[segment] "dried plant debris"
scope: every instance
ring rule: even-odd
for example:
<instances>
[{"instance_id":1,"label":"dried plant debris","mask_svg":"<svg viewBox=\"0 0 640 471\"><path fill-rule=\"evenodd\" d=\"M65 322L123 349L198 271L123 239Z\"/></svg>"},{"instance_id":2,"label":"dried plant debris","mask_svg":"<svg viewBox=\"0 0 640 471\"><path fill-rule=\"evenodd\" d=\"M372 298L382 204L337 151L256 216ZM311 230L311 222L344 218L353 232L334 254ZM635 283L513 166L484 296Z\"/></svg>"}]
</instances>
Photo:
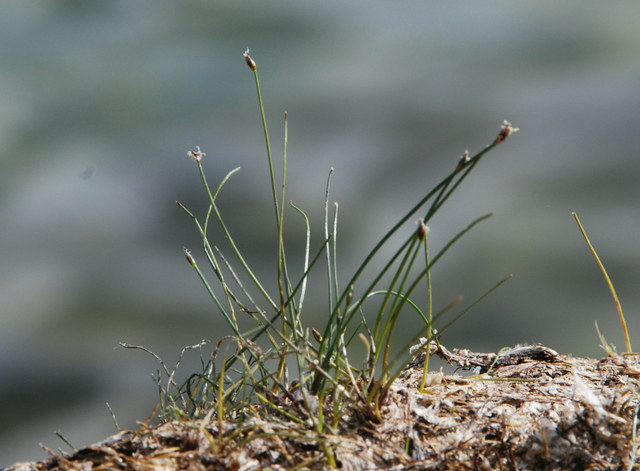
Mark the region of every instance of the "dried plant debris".
<instances>
[{"instance_id":1,"label":"dried plant debris","mask_svg":"<svg viewBox=\"0 0 640 471\"><path fill-rule=\"evenodd\" d=\"M8 470L108 470L116 469L157 470L190 469L199 470L224 469L239 470L330 469L325 457L326 450L332 451L340 468L344 470L494 470L637 469L637 418L640 405L640 358L636 356L609 356L599 360L561 355L542 345L517 347L494 354L479 354L464 350L448 350L442 346L432 347L432 352L461 367L476 369L482 374L474 376L431 374L428 389L419 392L423 371L419 358L406 368L391 388L383 408L383 422L376 423L366 419L367 415L356 407L341 419L336 430L319 435L312 427L295 422L282 413L298 407L284 396L274 416L258 405L247 420L236 424L208 418L194 421L170 422L151 427L145 426L134 432L122 432L100 443L85 448L70 456L56 455L41 462L17 464Z\"/></svg>"}]
</instances>

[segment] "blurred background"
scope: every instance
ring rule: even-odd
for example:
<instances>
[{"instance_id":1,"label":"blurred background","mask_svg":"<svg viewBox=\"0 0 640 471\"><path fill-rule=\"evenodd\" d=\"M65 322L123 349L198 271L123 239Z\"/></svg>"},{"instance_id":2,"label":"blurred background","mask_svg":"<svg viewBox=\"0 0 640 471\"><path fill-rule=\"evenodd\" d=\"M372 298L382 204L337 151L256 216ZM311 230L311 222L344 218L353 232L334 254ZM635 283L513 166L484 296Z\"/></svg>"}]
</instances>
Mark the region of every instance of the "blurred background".
<instances>
[{"instance_id":1,"label":"blurred background","mask_svg":"<svg viewBox=\"0 0 640 471\"><path fill-rule=\"evenodd\" d=\"M178 199L200 215L207 209L198 174L186 152L199 145L207 155L203 164L213 185L237 165L241 167L223 190L219 206L259 274L275 284L273 218L265 152L253 78L241 55L248 45L258 66L277 167L282 153L283 113L289 114L288 197L310 214L316 248L322 237L322 210L327 174L333 166L331 201L339 201L339 260L343 283L388 227L450 171L467 148L473 155L493 140L505 118L522 130L487 156L430 224L431 253L476 217L495 210L496 215L461 240L433 271L436 310L462 294L469 303L510 272L516 275L443 337L444 345L492 352L519 342L541 342L564 354L602 356L593 321L621 352L625 347L611 295L570 214L577 210L619 293L633 340L639 339L640 179L640 56L639 3L584 2L500 4L360 1L348 2L122 1L13 1L0 2L0 466L47 457L38 444L68 449L53 433L57 431L78 448L116 432L105 402L109 403L121 427L132 428L151 413L158 396L152 377L159 365L150 355L118 347L119 342L144 345L173 366L182 348L206 338L215 342L229 332L182 253L183 244L205 265L194 225L174 203ZM311 294L306 313L309 325L324 325L324 283ZM301 217L288 209L292 263L298 263L303 231ZM408 316L397 340L407 342L420 324ZM184 358L184 371L200 363L196 352ZM402 236L416 229L412 221Z\"/></svg>"}]
</instances>

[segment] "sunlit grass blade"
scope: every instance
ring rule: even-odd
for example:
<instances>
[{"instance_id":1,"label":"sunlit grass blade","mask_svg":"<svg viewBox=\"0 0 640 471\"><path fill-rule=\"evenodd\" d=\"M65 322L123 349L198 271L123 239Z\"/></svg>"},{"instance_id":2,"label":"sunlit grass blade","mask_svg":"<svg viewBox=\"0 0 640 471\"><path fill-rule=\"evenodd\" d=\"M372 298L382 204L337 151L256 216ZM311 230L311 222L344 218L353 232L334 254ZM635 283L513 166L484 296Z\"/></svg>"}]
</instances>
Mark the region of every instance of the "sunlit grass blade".
<instances>
[{"instance_id":1,"label":"sunlit grass blade","mask_svg":"<svg viewBox=\"0 0 640 471\"><path fill-rule=\"evenodd\" d=\"M333 240L333 244L326 246L327 279L328 293L328 307L331 312L335 303L334 296L337 296L338 290L336 250L337 246L337 227L338 207L336 202L333 223L333 230L329 231L329 201L331 178L334 170L332 166L327 177L324 205L324 227L325 239L328 239L331 233Z\"/></svg>"},{"instance_id":2,"label":"sunlit grass blade","mask_svg":"<svg viewBox=\"0 0 640 471\"><path fill-rule=\"evenodd\" d=\"M613 297L623 331L625 340L626 349L627 353L632 353L632 350L629 335L625 319L620 303L613 284L605 268L590 241L580 221L576 212L572 212L572 214L577 223L580 230L602 273Z\"/></svg>"}]
</instances>

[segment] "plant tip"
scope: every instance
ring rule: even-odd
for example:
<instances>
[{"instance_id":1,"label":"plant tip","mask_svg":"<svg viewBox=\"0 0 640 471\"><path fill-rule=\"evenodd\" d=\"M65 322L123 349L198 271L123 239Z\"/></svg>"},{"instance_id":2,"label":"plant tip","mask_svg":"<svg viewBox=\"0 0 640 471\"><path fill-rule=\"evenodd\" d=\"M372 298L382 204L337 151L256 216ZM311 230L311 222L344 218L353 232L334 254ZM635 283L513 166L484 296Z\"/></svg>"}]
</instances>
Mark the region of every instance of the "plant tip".
<instances>
[{"instance_id":1,"label":"plant tip","mask_svg":"<svg viewBox=\"0 0 640 471\"><path fill-rule=\"evenodd\" d=\"M243 55L247 64L251 70L255 72L257 67L256 64L250 56L249 53L249 49L247 46L247 48Z\"/></svg>"},{"instance_id":2,"label":"plant tip","mask_svg":"<svg viewBox=\"0 0 640 471\"><path fill-rule=\"evenodd\" d=\"M459 160L456 168L456 172L460 170L470 161L469 152L468 150L465 150L464 154L461 156Z\"/></svg>"},{"instance_id":3,"label":"plant tip","mask_svg":"<svg viewBox=\"0 0 640 471\"><path fill-rule=\"evenodd\" d=\"M194 151L188 151L188 156L192 158L195 162L201 163L202 159L207 154L202 152L199 146L196 146L196 150Z\"/></svg>"},{"instance_id":4,"label":"plant tip","mask_svg":"<svg viewBox=\"0 0 640 471\"><path fill-rule=\"evenodd\" d=\"M519 128L514 128L511 123L506 120L504 120L503 124L500 131L498 135L494 141L493 145L499 144L505 140L511 134L515 132L519 131Z\"/></svg>"},{"instance_id":5,"label":"plant tip","mask_svg":"<svg viewBox=\"0 0 640 471\"><path fill-rule=\"evenodd\" d=\"M185 247L183 247L183 251L185 254L187 260L191 265L195 267L196 265L195 261L189 249Z\"/></svg>"},{"instance_id":6,"label":"plant tip","mask_svg":"<svg viewBox=\"0 0 640 471\"><path fill-rule=\"evenodd\" d=\"M424 221L421 217L418 222L418 227L417 234L418 238L420 241L424 240L424 239L429 232L430 228L426 225L425 225Z\"/></svg>"}]
</instances>

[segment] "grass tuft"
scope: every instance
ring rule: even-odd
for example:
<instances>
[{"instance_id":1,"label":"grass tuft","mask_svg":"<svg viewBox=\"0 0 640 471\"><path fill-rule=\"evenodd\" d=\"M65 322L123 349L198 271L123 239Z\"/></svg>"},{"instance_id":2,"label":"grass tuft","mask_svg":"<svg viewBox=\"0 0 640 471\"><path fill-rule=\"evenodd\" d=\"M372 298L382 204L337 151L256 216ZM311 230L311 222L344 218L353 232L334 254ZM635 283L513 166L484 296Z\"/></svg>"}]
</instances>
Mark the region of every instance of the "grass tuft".
<instances>
[{"instance_id":1,"label":"grass tuft","mask_svg":"<svg viewBox=\"0 0 640 471\"><path fill-rule=\"evenodd\" d=\"M383 406L394 381L413 358L429 349L430 345L480 301L509 278L500 281L477 300L462 309L436 331L434 324L457 309L461 298L452 301L439 312L434 314L431 273L434 266L458 240L491 215L482 216L461 230L431 258L428 241L429 222L486 154L518 130L505 120L493 141L471 157L467 150L452 166L452 171L399 218L371 250L345 284L339 280L337 247L338 204L330 204L331 169L327 176L321 244L313 247L311 243L312 226L304 210L290 202L289 207L302 218L306 239L301 276L294 277L288 263L285 224L287 148L287 113L284 114L284 147L281 179L276 176L256 62L250 57L248 48L243 57L254 76L265 141L276 229L275 233L277 293L271 294L257 277L231 234L217 205L217 198L223 187L239 169L231 170L212 192L203 168L205 154L198 148L188 154L196 164L209 206L203 217L196 216L181 202L176 203L195 224L202 241L201 251L208 268L202 269L199 257L185 247L184 253L232 333L218 342L210 356L204 354L204 342L187 348L201 351L202 372L192 374L182 385L175 381L175 372L180 362L171 371L160 361L162 368L157 374L162 418L179 419L204 417L217 420L219 436L208 436L213 449L224 449L223 419L251 427L249 417L267 416L286 425L287 434L298 437L313 435L327 463L333 467L339 466L326 434L337 433L348 412L356 411L363 421L383 421ZM325 271L327 297L324 326L319 328L308 323L304 310L310 272ZM391 350L400 317L414 315L423 326L412 340L396 352ZM372 262L380 259L383 247L387 254L393 235L405 233L404 241L390 251L391 257L382 260L382 268L371 273ZM350 358L355 339L359 348L365 347L365 358L359 367ZM253 327L244 332L238 321L239 312L253 320ZM209 234L210 224L217 225L222 237L213 244ZM424 335L427 339L421 348L409 354L410 346ZM428 358L424 366L423 390L428 369ZM417 229L407 230L407 226L416 222ZM152 353L142 347L124 345Z\"/></svg>"}]
</instances>

